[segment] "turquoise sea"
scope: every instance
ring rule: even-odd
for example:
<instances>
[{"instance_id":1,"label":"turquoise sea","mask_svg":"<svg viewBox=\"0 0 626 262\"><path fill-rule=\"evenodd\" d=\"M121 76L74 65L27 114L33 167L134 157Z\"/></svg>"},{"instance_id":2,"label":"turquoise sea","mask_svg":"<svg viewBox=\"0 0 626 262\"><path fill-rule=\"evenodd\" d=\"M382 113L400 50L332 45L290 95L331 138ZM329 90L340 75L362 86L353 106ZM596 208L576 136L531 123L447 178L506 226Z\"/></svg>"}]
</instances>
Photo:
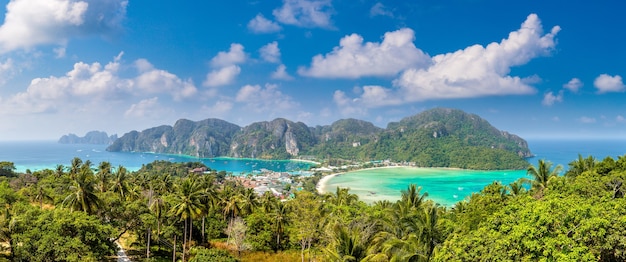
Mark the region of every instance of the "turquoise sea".
<instances>
[{"instance_id":1,"label":"turquoise sea","mask_svg":"<svg viewBox=\"0 0 626 262\"><path fill-rule=\"evenodd\" d=\"M488 171L397 167L354 171L331 178L322 189L326 192L334 192L337 187L348 187L352 193L357 194L361 200L369 203L385 199L394 201L400 198L401 190L405 190L409 184L413 183L422 187L422 193L427 192L430 199L445 206L452 206L457 202L480 190L494 181L499 181L505 185L526 176L526 170ZM569 163L577 158L579 153L585 157L591 155L600 161L608 156L615 158L626 154L626 140L529 140L529 146L535 157L528 159L530 163L535 165L540 158L551 162L555 165L562 165L565 171Z\"/></svg>"},{"instance_id":2,"label":"turquoise sea","mask_svg":"<svg viewBox=\"0 0 626 262\"><path fill-rule=\"evenodd\" d=\"M142 165L150 163L156 160L165 160L175 162L202 162L212 169L231 172L235 175L254 173L265 169L272 171L298 173L309 170L311 163L289 160L271 161L255 159L217 158L203 159L185 156L149 153L111 152L106 151L106 145L73 144L60 144L54 141L34 142L0 142L0 161L9 161L14 163L18 172L23 172L27 169L34 171L48 168L53 169L59 164L69 166L73 157L80 157L83 161L90 160L96 167L99 162L108 161L115 167L121 165L132 171L138 170Z\"/></svg>"},{"instance_id":3,"label":"turquoise sea","mask_svg":"<svg viewBox=\"0 0 626 262\"><path fill-rule=\"evenodd\" d=\"M103 161L108 161L114 166L122 165L131 170L138 170L142 165L158 160L164 160L176 162L201 161L213 169L231 172L235 175L253 173L265 169L274 171L298 173L309 169L311 164L305 162L289 161L270 161L251 159L220 158L204 159L183 156L148 153L107 152L104 145L75 145L59 144L54 141L36 141L31 142L0 142L0 161L9 161L14 162L18 171L23 172L27 169L33 171L47 168L54 169L58 164L69 165L74 156L85 160L89 159L95 165ZM363 200L370 202L381 199L395 200L399 198L401 190L406 189L408 184L415 183L423 188L421 192L428 192L430 198L443 205L450 206L474 192L481 190L484 186L496 180L506 184L526 175L526 171L480 171L445 169L426 169L401 168L397 169L385 169L365 170L347 173L331 179L325 189L332 192L337 186L348 187ZM567 164L576 159L579 153L584 156L593 155L600 161L607 156L616 157L626 155L626 140L529 140L529 146L535 157L528 160L535 165L538 159L544 159L567 168Z\"/></svg>"}]
</instances>

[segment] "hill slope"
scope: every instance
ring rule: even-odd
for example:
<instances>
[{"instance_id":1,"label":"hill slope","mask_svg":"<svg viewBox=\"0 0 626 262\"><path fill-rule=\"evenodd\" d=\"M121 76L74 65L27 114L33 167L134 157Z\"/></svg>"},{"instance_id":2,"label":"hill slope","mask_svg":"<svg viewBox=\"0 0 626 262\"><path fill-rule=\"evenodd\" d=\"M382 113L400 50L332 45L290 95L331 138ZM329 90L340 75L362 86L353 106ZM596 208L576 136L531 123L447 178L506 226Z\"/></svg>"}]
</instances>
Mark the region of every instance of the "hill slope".
<instances>
[{"instance_id":1,"label":"hill slope","mask_svg":"<svg viewBox=\"0 0 626 262\"><path fill-rule=\"evenodd\" d=\"M148 129L141 132L133 131L117 139L107 150L112 151L132 151L180 154L202 157L228 156L233 157L276 159L286 159L305 155L314 157L365 161L387 159L397 162L411 162L418 166L433 167L452 167L474 169L523 169L529 164L523 159L531 155L526 141L519 137L497 129L478 116L454 109L436 108L389 124L387 128L378 128L369 122L353 119L339 120L328 126L309 127L303 123L279 118L271 121L257 122L243 127L218 119L209 119L196 122L182 119L176 122L174 126L162 126Z\"/></svg>"}]
</instances>

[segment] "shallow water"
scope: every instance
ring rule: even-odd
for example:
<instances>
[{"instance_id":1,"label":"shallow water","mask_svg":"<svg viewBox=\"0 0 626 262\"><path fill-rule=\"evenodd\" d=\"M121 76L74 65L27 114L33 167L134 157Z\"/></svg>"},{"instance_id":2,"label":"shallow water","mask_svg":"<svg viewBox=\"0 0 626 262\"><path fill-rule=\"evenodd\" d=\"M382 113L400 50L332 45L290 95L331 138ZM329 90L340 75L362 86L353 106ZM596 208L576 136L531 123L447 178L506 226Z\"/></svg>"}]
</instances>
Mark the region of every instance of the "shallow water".
<instances>
[{"instance_id":1,"label":"shallow water","mask_svg":"<svg viewBox=\"0 0 626 262\"><path fill-rule=\"evenodd\" d=\"M406 190L408 185L412 183L422 187L421 193L429 192L428 198L444 206L450 206L475 192L479 191L485 186L497 180L506 185L526 175L525 171L518 170L500 171L482 171L450 169L396 167L392 168L369 169L356 171L337 176L328 181L325 187L325 191L335 192L336 187L349 187L351 193L357 194L360 199L368 203L384 199L394 201L400 198L401 190Z\"/></svg>"}]
</instances>

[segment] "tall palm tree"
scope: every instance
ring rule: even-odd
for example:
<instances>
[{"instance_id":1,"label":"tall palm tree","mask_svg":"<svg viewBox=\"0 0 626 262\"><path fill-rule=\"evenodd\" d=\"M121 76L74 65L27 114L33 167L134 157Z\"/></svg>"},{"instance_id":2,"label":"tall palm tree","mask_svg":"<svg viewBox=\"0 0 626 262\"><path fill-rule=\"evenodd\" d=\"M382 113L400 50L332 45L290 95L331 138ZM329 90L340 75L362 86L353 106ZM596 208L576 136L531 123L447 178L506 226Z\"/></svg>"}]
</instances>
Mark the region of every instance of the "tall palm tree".
<instances>
[{"instance_id":1,"label":"tall palm tree","mask_svg":"<svg viewBox=\"0 0 626 262\"><path fill-rule=\"evenodd\" d=\"M288 223L289 207L285 204L283 202L277 201L273 210L271 214L272 218L273 218L276 237L276 251L280 249L281 245L281 237L284 233L284 228Z\"/></svg>"},{"instance_id":2,"label":"tall palm tree","mask_svg":"<svg viewBox=\"0 0 626 262\"><path fill-rule=\"evenodd\" d=\"M127 182L128 176L128 172L126 168L120 165L117 169L115 173L114 171L112 182L112 186L111 190L116 193L120 195L122 199L126 199L130 191L130 189Z\"/></svg>"},{"instance_id":3,"label":"tall palm tree","mask_svg":"<svg viewBox=\"0 0 626 262\"><path fill-rule=\"evenodd\" d=\"M196 183L195 179L189 178L184 178L181 183L176 185L176 189L173 201L173 205L170 212L181 219L180 220L184 221L183 238L183 260L184 262L185 248L186 244L192 239L192 225L193 219L199 217L202 212L202 205L201 201L202 195L202 190L198 183ZM187 228L189 228L189 234L187 238Z\"/></svg>"},{"instance_id":4,"label":"tall palm tree","mask_svg":"<svg viewBox=\"0 0 626 262\"><path fill-rule=\"evenodd\" d=\"M79 172L80 169L83 163L82 159L78 158L79 157L74 157L71 161L71 165L70 167L69 174L71 178L75 177Z\"/></svg>"},{"instance_id":5,"label":"tall palm tree","mask_svg":"<svg viewBox=\"0 0 626 262\"><path fill-rule=\"evenodd\" d=\"M336 206L348 206L358 201L358 196L355 194L350 194L349 192L350 188L345 188L337 187L336 190L335 194L330 193L325 196L327 200L328 201Z\"/></svg>"},{"instance_id":6,"label":"tall palm tree","mask_svg":"<svg viewBox=\"0 0 626 262\"><path fill-rule=\"evenodd\" d=\"M111 163L107 161L102 161L98 166L96 174L97 182L99 188L102 193L106 192L109 183L109 179L112 174L111 169L112 171L112 168Z\"/></svg>"},{"instance_id":7,"label":"tall palm tree","mask_svg":"<svg viewBox=\"0 0 626 262\"><path fill-rule=\"evenodd\" d=\"M69 188L71 192L63 201L63 205L70 208L71 211L78 210L85 212L89 214L94 214L98 209L101 205L101 201L96 194L95 185L93 175L89 170L82 169L75 177L72 181L72 185Z\"/></svg>"},{"instance_id":8,"label":"tall palm tree","mask_svg":"<svg viewBox=\"0 0 626 262\"><path fill-rule=\"evenodd\" d=\"M532 188L540 194L547 188L549 184L552 179L556 178L562 169L562 165L558 165L552 170L552 163L541 159L538 163L537 167L530 165L527 170L527 174L533 178L524 180L529 182Z\"/></svg>"}]
</instances>

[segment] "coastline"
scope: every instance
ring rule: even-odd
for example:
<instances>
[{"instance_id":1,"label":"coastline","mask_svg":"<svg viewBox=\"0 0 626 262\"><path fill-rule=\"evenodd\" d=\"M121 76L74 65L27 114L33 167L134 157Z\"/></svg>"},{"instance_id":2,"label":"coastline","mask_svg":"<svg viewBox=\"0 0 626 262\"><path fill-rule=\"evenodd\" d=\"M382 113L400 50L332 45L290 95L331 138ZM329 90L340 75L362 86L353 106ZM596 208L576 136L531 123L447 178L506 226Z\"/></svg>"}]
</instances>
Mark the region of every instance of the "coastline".
<instances>
[{"instance_id":1,"label":"coastline","mask_svg":"<svg viewBox=\"0 0 626 262\"><path fill-rule=\"evenodd\" d=\"M507 172L512 171L512 172L520 170L477 170L457 168L445 167L426 167L404 166L383 166L379 167L372 167L352 170L344 172L332 173L324 176L320 179L316 185L316 191L320 194L324 194L332 191L328 191L328 185L329 181L333 178L347 173L354 172L372 170L397 169L402 169L427 170L438 170L461 171L482 171L486 172L497 171Z\"/></svg>"}]
</instances>

